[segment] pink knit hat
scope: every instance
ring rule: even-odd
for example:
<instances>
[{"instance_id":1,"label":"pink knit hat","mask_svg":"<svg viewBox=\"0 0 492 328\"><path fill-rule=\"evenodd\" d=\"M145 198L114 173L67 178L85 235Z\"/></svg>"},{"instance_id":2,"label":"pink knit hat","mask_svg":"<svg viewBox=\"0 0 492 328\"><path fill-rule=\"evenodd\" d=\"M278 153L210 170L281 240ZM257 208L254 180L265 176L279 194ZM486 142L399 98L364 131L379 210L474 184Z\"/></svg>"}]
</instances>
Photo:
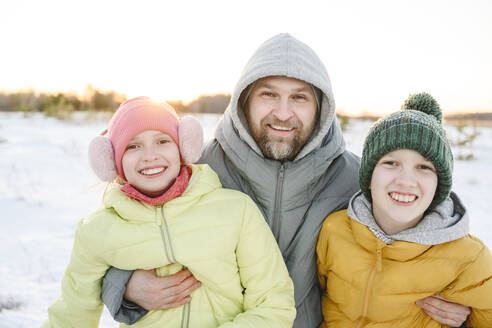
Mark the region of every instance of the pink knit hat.
<instances>
[{"instance_id":1,"label":"pink knit hat","mask_svg":"<svg viewBox=\"0 0 492 328\"><path fill-rule=\"evenodd\" d=\"M136 97L122 103L109 122L108 130L103 132L101 136L95 137L89 146L89 158L90 164L96 175L103 181L112 181L118 175L125 180L125 176L122 167L122 158L129 141L138 134L147 130L154 130L161 131L169 135L176 143L180 150L181 157L185 163L194 163L200 158L203 141L203 131L199 122L191 116L185 116L180 120L172 107L166 103L156 103L147 97ZM109 131L108 137L103 136Z\"/></svg>"}]
</instances>

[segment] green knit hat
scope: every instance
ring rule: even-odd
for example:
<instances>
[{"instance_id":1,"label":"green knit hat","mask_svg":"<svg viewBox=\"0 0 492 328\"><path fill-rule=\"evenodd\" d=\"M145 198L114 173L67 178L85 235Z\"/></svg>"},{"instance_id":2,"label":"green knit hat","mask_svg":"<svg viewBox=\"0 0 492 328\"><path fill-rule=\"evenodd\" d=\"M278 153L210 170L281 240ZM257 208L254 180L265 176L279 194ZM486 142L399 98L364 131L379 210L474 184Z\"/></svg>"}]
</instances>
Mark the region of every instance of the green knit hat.
<instances>
[{"instance_id":1,"label":"green knit hat","mask_svg":"<svg viewBox=\"0 0 492 328\"><path fill-rule=\"evenodd\" d=\"M442 115L439 105L433 97L425 92L408 96L400 111L391 114L375 122L367 134L364 144L359 173L359 181L361 189L367 199L372 200L369 188L374 168L381 157L390 152L399 149L410 149L418 152L427 159L432 162L436 169L438 178L438 185L433 200L428 209L429 211L448 197L451 190L452 184L453 154L442 125Z\"/></svg>"}]
</instances>

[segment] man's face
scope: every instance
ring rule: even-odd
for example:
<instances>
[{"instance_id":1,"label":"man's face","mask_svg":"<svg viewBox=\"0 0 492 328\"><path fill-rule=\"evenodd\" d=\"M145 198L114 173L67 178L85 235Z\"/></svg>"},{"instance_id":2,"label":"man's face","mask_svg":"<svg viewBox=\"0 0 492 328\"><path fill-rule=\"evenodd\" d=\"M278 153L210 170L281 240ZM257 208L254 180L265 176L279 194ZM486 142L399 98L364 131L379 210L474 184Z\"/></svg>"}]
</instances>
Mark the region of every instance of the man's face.
<instances>
[{"instance_id":1,"label":"man's face","mask_svg":"<svg viewBox=\"0 0 492 328\"><path fill-rule=\"evenodd\" d=\"M257 80L249 96L244 110L250 131L254 139L266 157L275 160L292 160L309 139L314 129L317 117L317 103L311 86L307 83L296 79L280 76L271 76Z\"/></svg>"}]
</instances>

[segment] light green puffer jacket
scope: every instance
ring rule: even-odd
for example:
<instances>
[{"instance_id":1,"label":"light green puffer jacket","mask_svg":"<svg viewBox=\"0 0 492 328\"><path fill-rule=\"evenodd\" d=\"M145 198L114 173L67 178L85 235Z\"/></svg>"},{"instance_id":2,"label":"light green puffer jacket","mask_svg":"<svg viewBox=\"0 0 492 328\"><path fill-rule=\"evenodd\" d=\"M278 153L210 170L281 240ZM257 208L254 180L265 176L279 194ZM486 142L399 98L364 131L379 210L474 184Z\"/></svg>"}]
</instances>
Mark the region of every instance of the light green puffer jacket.
<instances>
[{"instance_id":1,"label":"light green puffer jacket","mask_svg":"<svg viewBox=\"0 0 492 328\"><path fill-rule=\"evenodd\" d=\"M62 282L62 295L49 309L49 319L42 327L97 327L102 310L101 293L101 281L107 269L112 266L124 269L155 269L159 276L169 275L187 267L203 285L191 294L192 300L189 304L170 310L152 311L131 327L291 327L295 317L293 285L274 237L257 207L246 194L222 188L217 176L208 165L192 165L193 173L186 191L180 196L160 206L154 207L126 197L118 184L110 184L104 198L104 206L78 223L71 259Z\"/></svg>"}]
</instances>

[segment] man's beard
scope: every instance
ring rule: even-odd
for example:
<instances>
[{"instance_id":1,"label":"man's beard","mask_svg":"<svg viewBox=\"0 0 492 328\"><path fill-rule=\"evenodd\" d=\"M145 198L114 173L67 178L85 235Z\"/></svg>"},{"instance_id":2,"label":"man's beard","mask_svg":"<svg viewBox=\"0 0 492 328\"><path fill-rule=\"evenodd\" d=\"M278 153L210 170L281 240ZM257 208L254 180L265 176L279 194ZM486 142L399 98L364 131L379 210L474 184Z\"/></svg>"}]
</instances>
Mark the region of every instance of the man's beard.
<instances>
[{"instance_id":1,"label":"man's beard","mask_svg":"<svg viewBox=\"0 0 492 328\"><path fill-rule=\"evenodd\" d=\"M306 142L313 130L313 126L306 129L300 120L293 118L287 121L281 121L268 115L267 117L260 121L260 126L258 127L250 125L250 130L254 139L260 148L264 156L271 159L282 161L290 160L294 159ZM274 125L291 129L295 127L294 135L289 138L283 138L279 136L273 136L269 135L269 129L268 125Z\"/></svg>"}]
</instances>

